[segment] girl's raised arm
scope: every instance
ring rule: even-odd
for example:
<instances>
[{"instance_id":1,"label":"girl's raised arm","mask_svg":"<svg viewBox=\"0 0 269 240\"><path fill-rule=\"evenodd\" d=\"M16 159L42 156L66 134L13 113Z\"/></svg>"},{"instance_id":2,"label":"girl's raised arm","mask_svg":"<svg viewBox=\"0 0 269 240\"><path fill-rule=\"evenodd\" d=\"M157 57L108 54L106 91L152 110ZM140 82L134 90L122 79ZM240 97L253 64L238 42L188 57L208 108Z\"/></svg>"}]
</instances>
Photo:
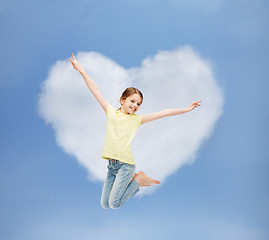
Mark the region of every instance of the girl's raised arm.
<instances>
[{"instance_id":1,"label":"girl's raised arm","mask_svg":"<svg viewBox=\"0 0 269 240\"><path fill-rule=\"evenodd\" d=\"M141 122L141 124L142 124L155 120L159 119L164 117L177 115L192 111L195 108L199 106L200 106L201 101L196 101L198 102L194 102L188 107L190 108L182 109L169 109L163 110L159 112L152 113L147 115L143 115Z\"/></svg>"},{"instance_id":2,"label":"girl's raised arm","mask_svg":"<svg viewBox=\"0 0 269 240\"><path fill-rule=\"evenodd\" d=\"M70 57L69 59L71 62L75 70L76 70L81 74L87 85L90 90L101 106L104 109L105 113L109 104L102 95L94 81L90 78L84 70L79 62L75 59L74 54L72 54L73 60Z\"/></svg>"}]
</instances>

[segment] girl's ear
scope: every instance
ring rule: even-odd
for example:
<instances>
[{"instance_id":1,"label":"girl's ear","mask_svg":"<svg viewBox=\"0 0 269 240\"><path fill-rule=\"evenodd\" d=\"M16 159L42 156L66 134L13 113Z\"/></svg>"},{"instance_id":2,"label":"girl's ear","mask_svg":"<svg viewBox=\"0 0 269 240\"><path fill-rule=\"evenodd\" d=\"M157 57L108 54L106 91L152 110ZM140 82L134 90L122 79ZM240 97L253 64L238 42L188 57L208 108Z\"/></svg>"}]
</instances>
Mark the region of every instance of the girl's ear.
<instances>
[{"instance_id":1,"label":"girl's ear","mask_svg":"<svg viewBox=\"0 0 269 240\"><path fill-rule=\"evenodd\" d=\"M122 106L124 104L126 99L121 99L120 102Z\"/></svg>"}]
</instances>

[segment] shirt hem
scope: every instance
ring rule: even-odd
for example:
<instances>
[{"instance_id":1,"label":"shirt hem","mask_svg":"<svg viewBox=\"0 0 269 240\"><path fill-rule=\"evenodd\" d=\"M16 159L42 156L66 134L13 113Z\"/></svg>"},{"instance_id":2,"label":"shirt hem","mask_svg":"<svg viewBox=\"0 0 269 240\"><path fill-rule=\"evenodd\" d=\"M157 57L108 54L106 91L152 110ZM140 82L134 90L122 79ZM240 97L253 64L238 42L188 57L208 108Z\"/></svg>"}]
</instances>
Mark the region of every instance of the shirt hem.
<instances>
[{"instance_id":1,"label":"shirt hem","mask_svg":"<svg viewBox=\"0 0 269 240\"><path fill-rule=\"evenodd\" d=\"M131 165L136 165L135 162L131 162L125 161L121 159L113 157L104 156L100 156L103 158L107 160L112 159L120 161L124 163L127 163Z\"/></svg>"}]
</instances>

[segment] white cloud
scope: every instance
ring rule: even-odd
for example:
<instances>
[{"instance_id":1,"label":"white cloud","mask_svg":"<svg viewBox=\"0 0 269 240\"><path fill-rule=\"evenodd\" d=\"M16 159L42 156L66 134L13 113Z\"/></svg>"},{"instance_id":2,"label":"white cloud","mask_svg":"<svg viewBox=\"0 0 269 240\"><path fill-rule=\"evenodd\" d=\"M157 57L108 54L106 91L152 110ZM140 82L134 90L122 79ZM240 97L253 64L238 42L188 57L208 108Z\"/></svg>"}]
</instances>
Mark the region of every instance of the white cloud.
<instances>
[{"instance_id":1,"label":"white cloud","mask_svg":"<svg viewBox=\"0 0 269 240\"><path fill-rule=\"evenodd\" d=\"M197 151L203 142L211 135L217 121L222 114L224 101L222 93L213 75L210 63L204 60L190 47L185 47L170 51L161 51L157 55L144 59L140 67L125 69L110 59L98 53L92 52L81 52L77 54L77 58L90 76L94 79L103 95L115 108L119 107L119 98L123 90L129 86L137 86L144 95L144 102L137 114L146 114L168 108L184 108L189 106L193 101L202 100L202 106L188 114L161 119L141 126L131 148L137 162L137 171L142 170L147 174L159 180L163 183L167 177L175 172L184 164L194 161ZM103 145L105 129L105 114L86 86L81 76L73 68L68 59L56 63L52 68L43 86L39 101L40 114L45 121L53 126L58 144L68 153L74 155L80 163L89 170L89 176L91 180L105 180L107 161L100 157Z\"/></svg>"}]
</instances>

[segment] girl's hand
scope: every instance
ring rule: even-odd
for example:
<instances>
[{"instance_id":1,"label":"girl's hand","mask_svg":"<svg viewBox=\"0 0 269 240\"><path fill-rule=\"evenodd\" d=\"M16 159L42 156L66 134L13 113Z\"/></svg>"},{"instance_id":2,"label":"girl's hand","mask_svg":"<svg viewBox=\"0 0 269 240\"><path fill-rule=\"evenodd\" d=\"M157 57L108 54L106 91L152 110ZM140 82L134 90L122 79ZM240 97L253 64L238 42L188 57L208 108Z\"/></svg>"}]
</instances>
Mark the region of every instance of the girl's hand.
<instances>
[{"instance_id":1,"label":"girl's hand","mask_svg":"<svg viewBox=\"0 0 269 240\"><path fill-rule=\"evenodd\" d=\"M74 54L72 54L73 60L70 58L69 59L71 62L73 66L73 68L79 72L82 72L83 70L83 69L80 63L75 59Z\"/></svg>"},{"instance_id":2,"label":"girl's hand","mask_svg":"<svg viewBox=\"0 0 269 240\"><path fill-rule=\"evenodd\" d=\"M198 102L194 102L189 106L188 111L192 111L193 109L198 107L199 106L200 106L201 101L196 101Z\"/></svg>"}]
</instances>

